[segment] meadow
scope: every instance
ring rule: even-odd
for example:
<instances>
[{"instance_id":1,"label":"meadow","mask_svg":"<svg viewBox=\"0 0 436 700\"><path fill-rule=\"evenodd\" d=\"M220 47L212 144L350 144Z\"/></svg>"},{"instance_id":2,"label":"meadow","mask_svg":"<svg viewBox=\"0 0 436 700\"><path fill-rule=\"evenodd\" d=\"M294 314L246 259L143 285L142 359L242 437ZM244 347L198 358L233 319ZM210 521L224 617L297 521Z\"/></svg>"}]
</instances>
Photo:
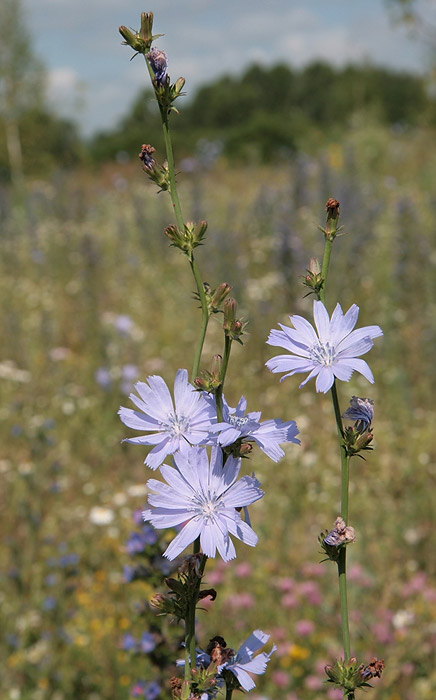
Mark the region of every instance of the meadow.
<instances>
[{"instance_id":1,"label":"meadow","mask_svg":"<svg viewBox=\"0 0 436 700\"><path fill-rule=\"evenodd\" d=\"M313 383L300 390L298 377L281 383L263 366L272 353L265 343L269 330L295 312L311 317L311 299L300 283L312 255L322 256L324 205L330 195L340 200L344 235L334 242L326 306L360 304L359 325L379 324L385 331L369 358L377 382L371 387L360 375L339 389L344 411L352 394L375 399L375 450L352 462L350 514L358 541L349 548L351 635L356 656L385 658L386 670L368 697L380 700L432 700L436 695L436 445L435 441L436 333L436 165L426 132L359 124L316 154L301 153L274 166L231 166L227 161L180 163L180 190L189 218L209 220L207 243L197 256L205 279L213 286L228 281L249 324L245 347L234 349L225 392L231 406L244 394L250 410L262 410L262 417L298 421L302 446L288 445L283 461L272 465L258 450L244 466L246 474L255 471L266 493L252 517L260 539L257 549L238 547L238 559L230 565L210 561L205 582L219 585L218 598L198 614L201 638L221 634L221 619L231 619L235 647L256 627L269 632L279 648L252 696L256 700L333 700L343 695L325 685L324 666L342 654L336 572L330 562L320 564L319 533L332 525L340 506L339 457L329 396L316 395ZM170 204L134 163L109 165L97 172L59 172L49 180L30 180L23 191L0 190L0 295L2 326L0 361L0 411L2 496L0 696L6 700L126 700L131 697L169 698L163 682L173 673L181 630L149 612L148 601L160 585L164 534L150 540L151 553L141 545L138 512L145 504L145 450L121 442L128 432L116 416L137 379L160 373L170 384L177 368L191 368L200 319L188 265L179 251L171 250L162 230L173 220ZM204 358L221 351L221 330L212 319ZM141 561L149 571L145 580L133 573Z\"/></svg>"}]
</instances>

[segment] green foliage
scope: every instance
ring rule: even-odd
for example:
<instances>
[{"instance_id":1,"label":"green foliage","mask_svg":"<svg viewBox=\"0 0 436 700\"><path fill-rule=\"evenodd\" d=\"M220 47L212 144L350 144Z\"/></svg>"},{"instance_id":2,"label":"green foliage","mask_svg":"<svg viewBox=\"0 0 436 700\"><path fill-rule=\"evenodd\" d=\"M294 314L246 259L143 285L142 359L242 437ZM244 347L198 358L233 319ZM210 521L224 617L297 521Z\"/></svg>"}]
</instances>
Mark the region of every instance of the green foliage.
<instances>
[{"instance_id":1,"label":"green foliage","mask_svg":"<svg viewBox=\"0 0 436 700\"><path fill-rule=\"evenodd\" d=\"M433 700L436 693L434 661L436 616L435 557L436 464L434 390L436 329L435 166L427 132L402 133L366 125L312 157L300 154L283 168L224 168L178 176L187 211L208 212L208 244L197 249L209 284L232 283L250 330L244 350L235 348L227 397L233 406L244 392L250 410L262 410L262 418L297 419L303 446L291 446L285 459L274 466L257 451L242 465L246 473L256 472L267 494L252 518L261 540L253 552L246 547L232 566L209 562L206 583L220 589L216 602L201 601L208 612L198 611L200 639L223 633L222 622L230 618L239 625L227 642L236 649L256 626L270 633L279 647L258 687L258 695L277 700L295 695L302 700L326 696L324 667L341 654L332 618L338 614L336 571L329 562L321 566L317 535L331 524L331 508L338 498L336 431L325 437L333 416L329 399L315 395L313 386L298 390L298 377L281 383L263 367L271 352L265 343L269 330L293 312L310 317L312 302L300 280L312 254L322 255L323 239L315 224L325 220L324 203L331 194L339 198L346 235L336 240L326 301L330 312L338 298L345 309L360 298L360 325L378 323L386 333L370 354L376 383L373 387L357 377L339 389L343 409L352 394L375 399L374 450L366 460L352 460L353 502L351 520L358 538L347 550L353 582L349 592L355 655L368 664L367 652L386 658L386 673L373 694L380 700ZM159 373L171 384L178 367L190 367L200 316L187 263L180 251L171 249L163 231L173 218L170 204L145 177L138 163L136 172L119 165L95 179L83 172L31 183L25 203L14 202L4 188L1 193L0 299L3 331L0 364L2 394L0 426L3 530L0 657L4 660L0 685L1 700L129 700L135 679L153 680L153 656L127 653L121 646L125 633L168 635L159 618L142 617L143 607L156 591L149 581L123 582L123 566L133 562L124 548L131 531L133 512L145 506L144 482L153 475L143 466L139 447L120 443L127 433L115 412L127 404L134 365L140 379ZM211 320L204 365L222 347L221 314ZM75 565L60 565L61 556L79 555ZM106 368L106 385L98 372ZM157 650L168 649L162 639Z\"/></svg>"},{"instance_id":2,"label":"green foliage","mask_svg":"<svg viewBox=\"0 0 436 700\"><path fill-rule=\"evenodd\" d=\"M314 62L298 72L281 63L270 68L253 65L240 76L223 76L212 83L199 88L190 100L179 104L180 115L172 117L176 125L172 136L178 156L192 155L199 139L221 140L225 155L232 159L271 161L307 147L312 142L327 142L332 136L349 128L355 116L386 125L400 124L404 127L410 127L434 120L436 111L434 101L427 93L424 78L369 65L335 68L323 62ZM153 102L149 91L140 94L129 113L114 130L96 136L91 145L91 154L97 160L114 157L119 150L126 150L131 154L138 152L143 142L151 143L160 151L162 142L157 107Z\"/></svg>"}]
</instances>

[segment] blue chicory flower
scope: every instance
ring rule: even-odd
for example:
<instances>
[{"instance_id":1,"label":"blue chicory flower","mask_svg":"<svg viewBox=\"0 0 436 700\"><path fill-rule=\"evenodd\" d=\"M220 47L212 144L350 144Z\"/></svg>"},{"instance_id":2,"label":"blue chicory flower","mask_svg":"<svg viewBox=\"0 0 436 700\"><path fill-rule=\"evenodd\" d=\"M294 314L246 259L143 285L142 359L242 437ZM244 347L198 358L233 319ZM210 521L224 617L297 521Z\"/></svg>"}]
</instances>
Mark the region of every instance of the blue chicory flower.
<instances>
[{"instance_id":1,"label":"blue chicory flower","mask_svg":"<svg viewBox=\"0 0 436 700\"><path fill-rule=\"evenodd\" d=\"M246 691L252 690L255 686L255 684L249 673L260 675L264 674L271 656L277 648L275 644L269 654L263 652L255 656L253 655L268 642L270 636L260 630L255 630L240 647L234 658L217 668L220 673L225 669L235 675L242 688Z\"/></svg>"},{"instance_id":2,"label":"blue chicory flower","mask_svg":"<svg viewBox=\"0 0 436 700\"><path fill-rule=\"evenodd\" d=\"M136 639L132 634L129 633L124 635L122 643L122 648L127 651L136 651L138 648L138 643Z\"/></svg>"},{"instance_id":3,"label":"blue chicory flower","mask_svg":"<svg viewBox=\"0 0 436 700\"><path fill-rule=\"evenodd\" d=\"M316 377L316 390L325 394L332 386L336 378L345 381L349 381L353 372L358 370L369 382L374 383L374 377L367 363L359 357L369 351L373 345L373 339L384 334L379 326L367 326L353 331L358 318L359 307L353 304L344 316L341 306L337 304L330 320L323 302L315 300L313 310L316 329L303 317L296 315L290 317L294 329L280 324L282 330L272 330L267 341L269 345L282 347L292 353L271 358L265 365L274 373L287 372L280 381L296 373L310 372L300 386L304 386L310 379Z\"/></svg>"},{"instance_id":4,"label":"blue chicory flower","mask_svg":"<svg viewBox=\"0 0 436 700\"><path fill-rule=\"evenodd\" d=\"M264 453L277 463L285 454L280 445L286 442L301 443L297 436L299 432L295 421L284 422L278 419L274 419L260 422L261 412L250 412L246 414L247 404L245 397L241 398L236 408L230 408L223 396L223 423L218 423L213 430L220 431L217 442L223 447L229 446L239 439L251 440L257 443Z\"/></svg>"},{"instance_id":5,"label":"blue chicory flower","mask_svg":"<svg viewBox=\"0 0 436 700\"><path fill-rule=\"evenodd\" d=\"M137 382L135 386L140 398L132 393L129 397L139 410L121 407L119 411L120 418L125 425L136 430L151 432L151 434L123 440L130 443L155 446L145 459L145 464L154 470L159 467L167 455L189 449L190 445L211 444L214 439L210 429L217 421L213 405L209 402L189 383L187 370L182 369L177 372L174 387L174 404L169 390L163 378L155 375L148 378L148 383Z\"/></svg>"},{"instance_id":6,"label":"blue chicory flower","mask_svg":"<svg viewBox=\"0 0 436 700\"><path fill-rule=\"evenodd\" d=\"M222 676L222 671L228 671L235 675L241 687L246 691L252 690L255 686L255 684L249 673L260 675L264 674L268 663L272 654L277 650L275 644L269 654L263 652L254 657L254 654L262 648L270 639L270 635L260 630L255 630L243 643L236 653L227 648L223 648L224 652L231 651L231 656L227 661L217 667L219 674L217 678L218 682L218 687L220 687L223 681ZM197 648L197 662L200 666L205 668L209 666L213 658L209 653ZM179 659L175 664L180 667L185 665L185 659Z\"/></svg>"},{"instance_id":7,"label":"blue chicory flower","mask_svg":"<svg viewBox=\"0 0 436 700\"><path fill-rule=\"evenodd\" d=\"M149 521L158 529L168 528L185 523L163 555L171 560L177 557L182 551L199 537L203 552L209 557L215 557L217 549L224 561L228 561L236 557L236 551L230 535L234 535L248 545L253 546L257 545L258 537L249 525L243 521L237 509L252 504L264 495L259 482L255 477L244 476L237 482L242 460L229 456L224 466L221 448L213 448L210 463L206 448L192 448L184 454L178 452L173 456L177 469L164 464L159 470L167 483L151 479L147 485L156 494L150 494L148 498L149 509L143 512L144 521Z\"/></svg>"},{"instance_id":8,"label":"blue chicory flower","mask_svg":"<svg viewBox=\"0 0 436 700\"><path fill-rule=\"evenodd\" d=\"M145 653L150 653L154 650L156 646L156 642L155 637L152 633L148 632L144 632L140 642L140 646L141 650Z\"/></svg>"},{"instance_id":9,"label":"blue chicory flower","mask_svg":"<svg viewBox=\"0 0 436 700\"><path fill-rule=\"evenodd\" d=\"M359 423L363 430L370 428L374 417L374 401L368 398L360 398L353 395L350 401L350 407L346 410L342 416L345 419Z\"/></svg>"}]
</instances>

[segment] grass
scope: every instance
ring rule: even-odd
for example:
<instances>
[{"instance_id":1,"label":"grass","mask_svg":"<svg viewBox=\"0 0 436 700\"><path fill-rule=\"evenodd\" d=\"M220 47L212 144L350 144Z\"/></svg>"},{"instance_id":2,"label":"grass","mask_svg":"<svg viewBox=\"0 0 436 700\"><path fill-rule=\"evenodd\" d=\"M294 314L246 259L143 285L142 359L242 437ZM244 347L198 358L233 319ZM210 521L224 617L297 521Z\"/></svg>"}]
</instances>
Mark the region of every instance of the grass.
<instances>
[{"instance_id":1,"label":"grass","mask_svg":"<svg viewBox=\"0 0 436 700\"><path fill-rule=\"evenodd\" d=\"M261 539L255 551L239 546L237 561L227 566L210 562L205 580L219 589L217 601L198 617L202 642L219 633L235 648L255 627L270 632L279 648L258 687L261 696L291 700L337 696L324 685L323 666L341 654L337 584L334 566L319 563L318 533L332 526L339 509L339 460L330 398L316 395L312 384L300 391L297 378L280 382L263 367L272 350L264 344L270 329L293 313L311 314L311 298L304 299L301 278L312 255L322 256L323 240L316 226L324 220L324 203L330 195L340 199L345 235L335 241L327 299L330 310L338 299L346 310L354 301L362 308L358 325L379 324L385 333L368 358L377 381L373 388L357 377L339 389L342 411L353 393L376 399L375 449L366 460L353 460L350 515L358 540L349 550L352 649L364 661L375 655L386 659L386 672L371 697L381 700L430 700L435 696L436 602L435 527L436 489L435 407L436 265L434 187L436 176L425 133L391 133L380 128L359 126L316 158L301 153L295 162L273 168L243 169L220 163L210 171L179 175L186 217L209 219L208 240L197 256L204 278L214 286L229 281L250 326L245 348L234 348L225 395L233 406L243 392L250 410L262 410L263 418L295 419L301 431L302 447L289 446L286 459L274 466L257 451L245 470L255 470L268 495L252 509L253 524ZM122 568L137 560L125 551L135 512L145 504L143 485L149 476L141 448L120 444L127 433L115 414L136 377L159 373L171 384L178 367L190 367L201 316L192 297L193 283L184 256L169 248L162 229L172 221L169 201L146 181L138 167L110 167L97 176L86 173L59 174L55 180L30 182L25 195L1 192L0 296L3 328L0 367L2 398L0 409L3 545L0 555L2 578L2 697L12 700L126 700L138 679L160 681L170 673L180 631L174 626L164 630L175 646L168 646L146 604L159 585L159 573L145 581L125 582ZM124 650L126 633L138 638L151 629L158 650L149 654ZM221 347L220 325L212 321L205 348L204 367ZM153 688L145 687L145 696L153 700Z\"/></svg>"}]
</instances>

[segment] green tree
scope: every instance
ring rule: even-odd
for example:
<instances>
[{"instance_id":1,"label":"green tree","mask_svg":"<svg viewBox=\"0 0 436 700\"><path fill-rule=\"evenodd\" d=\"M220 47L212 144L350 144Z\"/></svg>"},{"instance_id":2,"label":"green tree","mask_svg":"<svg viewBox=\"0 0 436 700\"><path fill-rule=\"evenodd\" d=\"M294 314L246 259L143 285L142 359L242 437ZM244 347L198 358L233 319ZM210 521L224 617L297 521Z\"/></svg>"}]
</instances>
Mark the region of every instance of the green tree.
<instances>
[{"instance_id":1,"label":"green tree","mask_svg":"<svg viewBox=\"0 0 436 700\"><path fill-rule=\"evenodd\" d=\"M12 181L16 184L20 183L23 177L23 159L20 129L20 120L26 112L41 105L44 85L44 73L41 63L34 54L29 34L27 30L21 0L1 0L0 7L0 118L3 124L11 177Z\"/></svg>"}]
</instances>

